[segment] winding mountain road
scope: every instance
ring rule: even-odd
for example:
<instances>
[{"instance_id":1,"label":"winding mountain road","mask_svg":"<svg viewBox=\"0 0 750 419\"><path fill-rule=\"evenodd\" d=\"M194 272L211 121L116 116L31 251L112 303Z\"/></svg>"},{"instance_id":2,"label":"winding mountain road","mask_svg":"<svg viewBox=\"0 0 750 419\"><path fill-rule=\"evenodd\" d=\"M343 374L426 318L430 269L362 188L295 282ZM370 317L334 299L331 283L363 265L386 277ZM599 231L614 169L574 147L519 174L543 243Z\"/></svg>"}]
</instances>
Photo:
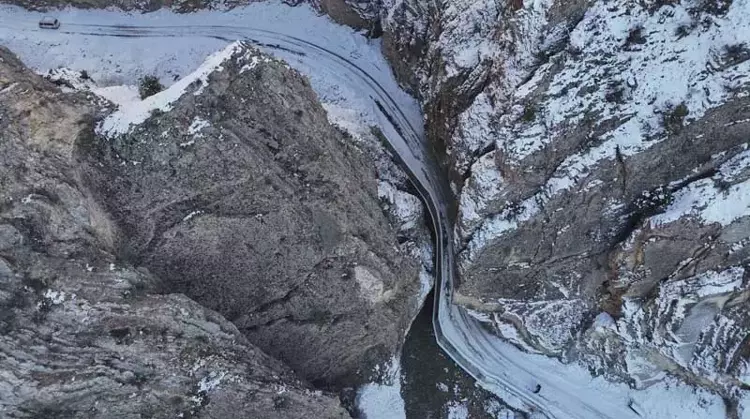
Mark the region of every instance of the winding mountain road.
<instances>
[{"instance_id":1,"label":"winding mountain road","mask_svg":"<svg viewBox=\"0 0 750 419\"><path fill-rule=\"evenodd\" d=\"M453 227L447 204L452 197L447 180L439 169L430 147L422 136L420 127L415 127L387 90L370 74L347 57L346 52L333 50L298 37L265 29L226 25L111 25L86 23L64 20L58 35L79 35L117 37L173 38L202 36L229 41L240 39L248 40L282 58L303 63L310 68L337 68L337 76L368 95L372 100L372 108L390 145L411 177L428 209L436 236L436 290L434 304L433 324L439 345L454 361L487 388L503 397L510 405L530 413L532 418L582 419L587 418L638 418L628 406L628 395L598 397L597 382L584 379L582 384L569 382L569 376L554 370L555 361L538 356L528 359L515 348L502 341L486 329L487 325L468 314L462 307L451 304L455 270L453 240ZM35 21L7 21L0 17L0 25L22 31L39 31ZM541 385L541 392L532 390Z\"/></svg>"}]
</instances>

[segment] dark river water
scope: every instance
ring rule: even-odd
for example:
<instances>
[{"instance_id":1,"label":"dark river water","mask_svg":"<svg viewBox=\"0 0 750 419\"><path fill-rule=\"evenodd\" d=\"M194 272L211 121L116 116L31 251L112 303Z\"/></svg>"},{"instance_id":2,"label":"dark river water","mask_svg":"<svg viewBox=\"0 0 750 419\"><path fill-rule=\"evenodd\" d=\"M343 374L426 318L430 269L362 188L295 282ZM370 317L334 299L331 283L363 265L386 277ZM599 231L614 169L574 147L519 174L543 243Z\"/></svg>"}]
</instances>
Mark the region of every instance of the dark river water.
<instances>
[{"instance_id":1,"label":"dark river water","mask_svg":"<svg viewBox=\"0 0 750 419\"><path fill-rule=\"evenodd\" d=\"M402 356L401 395L405 402L407 419L478 418L520 419L525 416L510 409L495 395L477 386L475 380L444 354L436 342L432 323L433 293L430 293L423 308L415 320L405 342Z\"/></svg>"}]
</instances>

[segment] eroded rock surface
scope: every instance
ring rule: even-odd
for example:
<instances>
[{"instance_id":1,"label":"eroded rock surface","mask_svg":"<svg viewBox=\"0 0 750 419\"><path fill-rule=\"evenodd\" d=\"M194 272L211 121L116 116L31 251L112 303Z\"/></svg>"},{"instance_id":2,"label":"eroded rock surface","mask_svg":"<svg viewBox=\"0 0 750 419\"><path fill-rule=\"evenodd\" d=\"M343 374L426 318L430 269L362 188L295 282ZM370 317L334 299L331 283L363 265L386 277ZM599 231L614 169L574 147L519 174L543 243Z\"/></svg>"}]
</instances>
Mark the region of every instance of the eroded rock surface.
<instances>
[{"instance_id":1,"label":"eroded rock surface","mask_svg":"<svg viewBox=\"0 0 750 419\"><path fill-rule=\"evenodd\" d=\"M676 2L646 1L453 1L441 3L407 0L369 4L379 9L386 54L400 80L423 100L429 139L442 151L459 202L456 232L460 277L454 302L490 315L498 333L526 350L558 357L565 362L583 362L592 372L644 387L668 372L732 398L747 387L749 323L742 309L747 303L750 226L747 147L748 129L749 2L701 0Z\"/></svg>"},{"instance_id":2,"label":"eroded rock surface","mask_svg":"<svg viewBox=\"0 0 750 419\"><path fill-rule=\"evenodd\" d=\"M746 0L629 1L508 1L456 0L440 3L417 0L351 3L348 11L338 1L324 4L334 18L357 27L382 26L384 51L402 83L420 97L425 110L429 138L443 154L459 204L455 237L460 265L456 303L481 312L500 335L526 350L560 358L565 362L583 362L592 372L643 387L667 372L723 394L729 401L748 388L748 320L745 314L748 292L748 143L749 4ZM358 281L375 296L381 288L368 279Z\"/></svg>"},{"instance_id":3,"label":"eroded rock surface","mask_svg":"<svg viewBox=\"0 0 750 419\"><path fill-rule=\"evenodd\" d=\"M96 108L83 95L62 93L59 89L26 69L9 51L0 47L0 331L0 416L7 417L135 418L140 417L323 417L338 418L349 417L336 398L314 390L297 379L290 369L249 343L236 327L214 311L206 309L181 294L154 294L165 286L145 268L135 268L116 258L113 251L124 233L83 183L81 167L82 140L91 129Z\"/></svg>"},{"instance_id":4,"label":"eroded rock surface","mask_svg":"<svg viewBox=\"0 0 750 419\"><path fill-rule=\"evenodd\" d=\"M147 267L164 280L166 289L181 292L230 319L251 341L288 364L304 377L329 386L361 383L372 366L395 355L418 308L419 274L414 258L399 246L397 235L380 206L374 170L363 155L329 121L305 77L240 42L209 58L200 69L168 90L133 106L157 106L135 122L128 118L144 109L122 108L103 122L99 130L106 135L90 138L85 179L113 215L114 222L126 233L116 245L122 258Z\"/></svg>"}]
</instances>

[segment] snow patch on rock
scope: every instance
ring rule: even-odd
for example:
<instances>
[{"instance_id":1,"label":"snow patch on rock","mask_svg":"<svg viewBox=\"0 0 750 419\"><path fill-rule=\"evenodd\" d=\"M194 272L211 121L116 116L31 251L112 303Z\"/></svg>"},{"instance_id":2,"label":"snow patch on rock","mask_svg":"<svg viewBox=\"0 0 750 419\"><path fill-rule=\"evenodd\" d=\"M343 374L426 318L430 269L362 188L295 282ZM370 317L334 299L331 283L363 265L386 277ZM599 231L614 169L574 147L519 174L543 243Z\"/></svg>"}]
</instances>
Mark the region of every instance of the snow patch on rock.
<instances>
[{"instance_id":1,"label":"snow patch on rock","mask_svg":"<svg viewBox=\"0 0 750 419\"><path fill-rule=\"evenodd\" d=\"M207 127L211 126L210 122L198 116L196 116L193 120L191 124L188 128L188 135L201 136L200 131Z\"/></svg>"},{"instance_id":2,"label":"snow patch on rock","mask_svg":"<svg viewBox=\"0 0 750 419\"><path fill-rule=\"evenodd\" d=\"M575 336L574 332L581 324L587 308L584 302L579 300L553 300L528 303L528 302L502 299L498 301L504 309L502 318L515 318L514 324L520 325L523 334L527 334L537 347L541 348L550 353L560 354Z\"/></svg>"},{"instance_id":3,"label":"snow patch on rock","mask_svg":"<svg viewBox=\"0 0 750 419\"><path fill-rule=\"evenodd\" d=\"M418 223L422 221L423 208L421 202L416 196L400 190L394 187L391 183L380 181L378 184L378 197L387 204L385 210L389 210L398 220L400 231L407 231L412 230L418 227Z\"/></svg>"},{"instance_id":4,"label":"snow patch on rock","mask_svg":"<svg viewBox=\"0 0 750 419\"><path fill-rule=\"evenodd\" d=\"M101 134L109 136L127 133L132 127L143 123L155 111L167 112L172 109L172 105L192 87L194 95L199 95L208 84L209 75L216 71L222 71L224 62L242 50L245 46L240 42L234 42L222 50L210 55L199 68L189 75L181 79L165 90L140 101L124 105L117 111L108 117L98 126L97 131Z\"/></svg>"},{"instance_id":5,"label":"snow patch on rock","mask_svg":"<svg viewBox=\"0 0 750 419\"><path fill-rule=\"evenodd\" d=\"M704 223L718 223L725 227L743 217L750 215L750 176L746 176L750 170L750 150L745 150L735 155L720 166L715 176L696 181L677 191L672 202L662 213L650 218L650 225L655 226L671 223L686 217L695 218ZM743 178L747 180L737 182Z\"/></svg>"},{"instance_id":6,"label":"snow patch on rock","mask_svg":"<svg viewBox=\"0 0 750 419\"><path fill-rule=\"evenodd\" d=\"M622 318L618 322L618 331L629 348L629 352L638 353L647 348L657 351L664 358L676 362L683 368L694 371L700 375L721 381L719 377L730 366L722 363L726 359L732 359L732 353L716 353L716 351L727 352L721 348L736 347L740 343L728 344L729 335L739 340L749 332L721 313L726 304L740 295L743 289L744 267L734 266L719 272L711 271L686 279L667 281L659 287L659 295L653 304L644 305L638 299L625 299ZM643 371L647 367L662 375L662 370L654 367L654 354L647 363L642 357L636 357L644 366L630 367L632 374L642 380L652 380L656 377L644 377Z\"/></svg>"},{"instance_id":7,"label":"snow patch on rock","mask_svg":"<svg viewBox=\"0 0 750 419\"><path fill-rule=\"evenodd\" d=\"M129 106L140 101L140 98L137 86L129 85L114 85L116 86L96 87L92 87L90 91L108 100L121 107Z\"/></svg>"}]
</instances>

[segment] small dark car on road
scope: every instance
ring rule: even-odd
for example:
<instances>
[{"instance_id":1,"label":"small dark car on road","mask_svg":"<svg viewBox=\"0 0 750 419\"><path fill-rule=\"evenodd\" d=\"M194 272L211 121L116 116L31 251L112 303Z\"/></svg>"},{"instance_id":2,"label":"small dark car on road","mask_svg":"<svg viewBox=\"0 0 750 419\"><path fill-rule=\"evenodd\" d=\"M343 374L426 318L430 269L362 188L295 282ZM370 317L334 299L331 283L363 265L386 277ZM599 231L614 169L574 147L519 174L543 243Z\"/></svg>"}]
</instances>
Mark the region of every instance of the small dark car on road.
<instances>
[{"instance_id":1,"label":"small dark car on road","mask_svg":"<svg viewBox=\"0 0 750 419\"><path fill-rule=\"evenodd\" d=\"M58 19L51 17L43 17L39 22L39 27L45 29L57 29L60 27L60 23Z\"/></svg>"}]
</instances>

